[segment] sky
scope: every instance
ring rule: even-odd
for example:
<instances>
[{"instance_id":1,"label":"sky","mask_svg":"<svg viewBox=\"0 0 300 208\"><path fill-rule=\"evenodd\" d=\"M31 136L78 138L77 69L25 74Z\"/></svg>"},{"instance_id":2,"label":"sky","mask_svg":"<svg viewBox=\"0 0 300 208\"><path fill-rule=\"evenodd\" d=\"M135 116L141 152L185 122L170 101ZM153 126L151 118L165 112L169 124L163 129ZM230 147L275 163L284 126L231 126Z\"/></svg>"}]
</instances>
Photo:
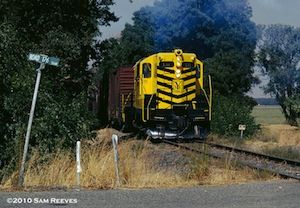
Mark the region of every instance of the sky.
<instances>
[{"instance_id":1,"label":"sky","mask_svg":"<svg viewBox=\"0 0 300 208\"><path fill-rule=\"evenodd\" d=\"M276 24L278 23L292 25L296 27L300 27L300 0L248 0L253 10L253 15L252 19L255 23L260 24ZM112 23L110 27L104 27L100 28L102 35L101 39L105 39L111 37L118 37L124 28L126 23L132 23L133 12L138 10L144 6L152 6L155 0L133 0L133 4L128 0L115 0L115 5L111 8L120 19L117 23ZM249 94L254 97L267 97L263 92L260 86L255 86ZM267 78L262 78L262 86L266 83ZM227 0L230 1L236 1L234 0Z\"/></svg>"}]
</instances>

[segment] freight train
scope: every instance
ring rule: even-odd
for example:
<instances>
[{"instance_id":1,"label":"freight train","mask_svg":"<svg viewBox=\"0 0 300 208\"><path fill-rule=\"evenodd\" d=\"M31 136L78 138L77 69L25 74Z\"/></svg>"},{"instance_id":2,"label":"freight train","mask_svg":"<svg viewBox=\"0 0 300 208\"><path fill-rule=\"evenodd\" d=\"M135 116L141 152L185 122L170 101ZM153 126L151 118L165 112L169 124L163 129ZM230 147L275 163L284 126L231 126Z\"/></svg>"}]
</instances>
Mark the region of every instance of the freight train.
<instances>
[{"instance_id":1,"label":"freight train","mask_svg":"<svg viewBox=\"0 0 300 208\"><path fill-rule=\"evenodd\" d=\"M171 52L161 52L144 58L140 60L132 67L123 67L118 69L110 76L109 85L109 110L108 114L110 120L123 126L123 129L134 128L144 132L147 136L154 140L163 139L204 139L209 131L212 114L212 83L210 75L206 75L202 62L198 59L194 53L185 53L180 49L176 49Z\"/></svg>"}]
</instances>

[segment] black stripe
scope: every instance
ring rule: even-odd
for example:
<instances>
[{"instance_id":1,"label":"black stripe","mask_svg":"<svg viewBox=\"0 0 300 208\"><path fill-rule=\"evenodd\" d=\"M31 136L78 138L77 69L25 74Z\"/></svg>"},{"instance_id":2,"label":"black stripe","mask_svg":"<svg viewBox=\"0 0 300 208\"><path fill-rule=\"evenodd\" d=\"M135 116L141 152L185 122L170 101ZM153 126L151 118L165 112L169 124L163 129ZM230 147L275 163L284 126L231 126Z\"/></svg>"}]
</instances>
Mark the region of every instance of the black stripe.
<instances>
[{"instance_id":1,"label":"black stripe","mask_svg":"<svg viewBox=\"0 0 300 208\"><path fill-rule=\"evenodd\" d=\"M193 82L189 84L184 86L184 89L186 89L190 87L195 86L195 82Z\"/></svg>"},{"instance_id":2,"label":"black stripe","mask_svg":"<svg viewBox=\"0 0 300 208\"><path fill-rule=\"evenodd\" d=\"M166 100L161 99L163 98L157 97L157 99L155 100L161 101L168 104L172 105L176 104L174 102Z\"/></svg>"},{"instance_id":3,"label":"black stripe","mask_svg":"<svg viewBox=\"0 0 300 208\"><path fill-rule=\"evenodd\" d=\"M185 81L186 81L193 78L196 78L195 74L193 75L191 75L182 79Z\"/></svg>"},{"instance_id":4,"label":"black stripe","mask_svg":"<svg viewBox=\"0 0 300 208\"><path fill-rule=\"evenodd\" d=\"M157 97L156 100L159 101L169 104L173 105L180 104L190 104L191 101L184 101L180 103L176 103L172 101L162 99L161 97Z\"/></svg>"},{"instance_id":5,"label":"black stripe","mask_svg":"<svg viewBox=\"0 0 300 208\"><path fill-rule=\"evenodd\" d=\"M191 68L189 69L185 70L181 73L183 74L195 71L195 68Z\"/></svg>"},{"instance_id":6,"label":"black stripe","mask_svg":"<svg viewBox=\"0 0 300 208\"><path fill-rule=\"evenodd\" d=\"M157 81L157 84L164 87L171 89L172 89L172 86L165 83L164 83Z\"/></svg>"},{"instance_id":7,"label":"black stripe","mask_svg":"<svg viewBox=\"0 0 300 208\"><path fill-rule=\"evenodd\" d=\"M162 79L165 79L171 81L174 79L163 75L157 74L157 78L158 77ZM194 74L194 76L195 76L195 75Z\"/></svg>"},{"instance_id":8,"label":"black stripe","mask_svg":"<svg viewBox=\"0 0 300 208\"><path fill-rule=\"evenodd\" d=\"M158 70L165 71L170 73L174 73L174 70L172 69L160 67L157 67Z\"/></svg>"},{"instance_id":9,"label":"black stripe","mask_svg":"<svg viewBox=\"0 0 300 208\"><path fill-rule=\"evenodd\" d=\"M180 95L174 95L171 93L166 92L160 89L157 89L157 92L163 94L167 96L169 96L173 98L178 98L176 99L182 98L195 93L196 91L195 89Z\"/></svg>"}]
</instances>

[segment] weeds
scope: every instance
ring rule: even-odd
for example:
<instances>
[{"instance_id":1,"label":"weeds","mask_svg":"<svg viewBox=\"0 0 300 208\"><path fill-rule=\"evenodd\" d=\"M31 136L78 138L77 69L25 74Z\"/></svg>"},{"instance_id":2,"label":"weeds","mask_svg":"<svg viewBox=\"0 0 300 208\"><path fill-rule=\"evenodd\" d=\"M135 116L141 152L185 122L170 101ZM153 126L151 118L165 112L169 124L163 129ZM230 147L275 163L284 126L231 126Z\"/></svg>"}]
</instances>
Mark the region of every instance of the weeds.
<instances>
[{"instance_id":1,"label":"weeds","mask_svg":"<svg viewBox=\"0 0 300 208\"><path fill-rule=\"evenodd\" d=\"M205 179L209 176L210 172L210 166L211 162L209 157L208 156L204 154L200 155L190 154L191 164L191 172L189 176L189 178L203 183ZM204 153L206 150L205 148Z\"/></svg>"},{"instance_id":2,"label":"weeds","mask_svg":"<svg viewBox=\"0 0 300 208\"><path fill-rule=\"evenodd\" d=\"M228 135L227 137L216 135L217 134L213 134L209 136L209 140L207 141L211 141L215 143L229 145L235 147L242 147L248 139L246 138L242 139L238 137L234 136L229 137Z\"/></svg>"},{"instance_id":3,"label":"weeds","mask_svg":"<svg viewBox=\"0 0 300 208\"><path fill-rule=\"evenodd\" d=\"M299 148L295 148L290 146L285 146L287 147L283 147L267 148L263 149L263 152L269 155L276 156L289 159L296 160L300 161L300 152Z\"/></svg>"},{"instance_id":4,"label":"weeds","mask_svg":"<svg viewBox=\"0 0 300 208\"><path fill-rule=\"evenodd\" d=\"M272 135L264 133L259 133L261 134L257 134L255 137L256 140L261 141L267 143L276 143L277 141L276 137Z\"/></svg>"}]
</instances>

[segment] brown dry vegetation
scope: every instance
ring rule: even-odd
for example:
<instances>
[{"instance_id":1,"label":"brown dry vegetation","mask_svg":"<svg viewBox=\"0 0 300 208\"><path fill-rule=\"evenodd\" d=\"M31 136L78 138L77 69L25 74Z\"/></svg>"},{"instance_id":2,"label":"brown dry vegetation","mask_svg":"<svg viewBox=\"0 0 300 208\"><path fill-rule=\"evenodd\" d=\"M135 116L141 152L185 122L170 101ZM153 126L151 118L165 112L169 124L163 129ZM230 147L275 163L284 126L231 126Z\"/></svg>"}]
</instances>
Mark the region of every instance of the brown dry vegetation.
<instances>
[{"instance_id":1,"label":"brown dry vegetation","mask_svg":"<svg viewBox=\"0 0 300 208\"><path fill-rule=\"evenodd\" d=\"M255 117L257 123L262 125L261 133L252 138L244 143L243 145L254 150L277 156L283 157L300 160L300 132L299 128L290 126L288 125L284 125L286 122L281 110L280 106L256 106L251 114Z\"/></svg>"},{"instance_id":2,"label":"brown dry vegetation","mask_svg":"<svg viewBox=\"0 0 300 208\"><path fill-rule=\"evenodd\" d=\"M253 150L270 154L293 159L300 159L300 132L299 128L283 124L281 125L265 125L261 127L261 132L253 138L249 139L250 140L245 141L244 146L253 149Z\"/></svg>"},{"instance_id":3,"label":"brown dry vegetation","mask_svg":"<svg viewBox=\"0 0 300 208\"><path fill-rule=\"evenodd\" d=\"M253 137L242 140L239 138L231 138L225 139L216 135L211 135L210 140L212 141L229 145L239 146L243 148L272 155L277 156L293 159L300 160L300 132L299 128L295 127L285 124L273 124L271 125L262 125L259 133Z\"/></svg>"},{"instance_id":4,"label":"brown dry vegetation","mask_svg":"<svg viewBox=\"0 0 300 208\"><path fill-rule=\"evenodd\" d=\"M179 149L175 149L163 144L154 145L147 141L135 140L130 140L126 141L122 141L119 146L121 187L128 188L180 187L193 186L203 184L227 184L238 183L262 179L269 179L274 178L268 174L258 172L248 168L239 168L235 167L233 162L229 159L225 161L215 160L203 156L195 155L191 153L184 153ZM110 189L115 187L115 172L113 159L113 153L111 143L111 137L112 133L119 133L109 129L99 131L97 138L83 142L82 147L82 165L81 186L87 188ZM28 163L25 180L25 187L75 187L76 181L74 154L70 152L60 151L52 155L50 160L47 160L41 163L38 151L34 151L33 155ZM17 173L15 173L0 185L2 189L9 189L16 184L17 177Z\"/></svg>"},{"instance_id":5,"label":"brown dry vegetation","mask_svg":"<svg viewBox=\"0 0 300 208\"><path fill-rule=\"evenodd\" d=\"M285 146L289 145L292 146L296 146L300 147L300 131L298 127L296 127L288 125L265 125L267 126L262 126L263 134L272 138L275 138L276 143L280 146Z\"/></svg>"}]
</instances>

